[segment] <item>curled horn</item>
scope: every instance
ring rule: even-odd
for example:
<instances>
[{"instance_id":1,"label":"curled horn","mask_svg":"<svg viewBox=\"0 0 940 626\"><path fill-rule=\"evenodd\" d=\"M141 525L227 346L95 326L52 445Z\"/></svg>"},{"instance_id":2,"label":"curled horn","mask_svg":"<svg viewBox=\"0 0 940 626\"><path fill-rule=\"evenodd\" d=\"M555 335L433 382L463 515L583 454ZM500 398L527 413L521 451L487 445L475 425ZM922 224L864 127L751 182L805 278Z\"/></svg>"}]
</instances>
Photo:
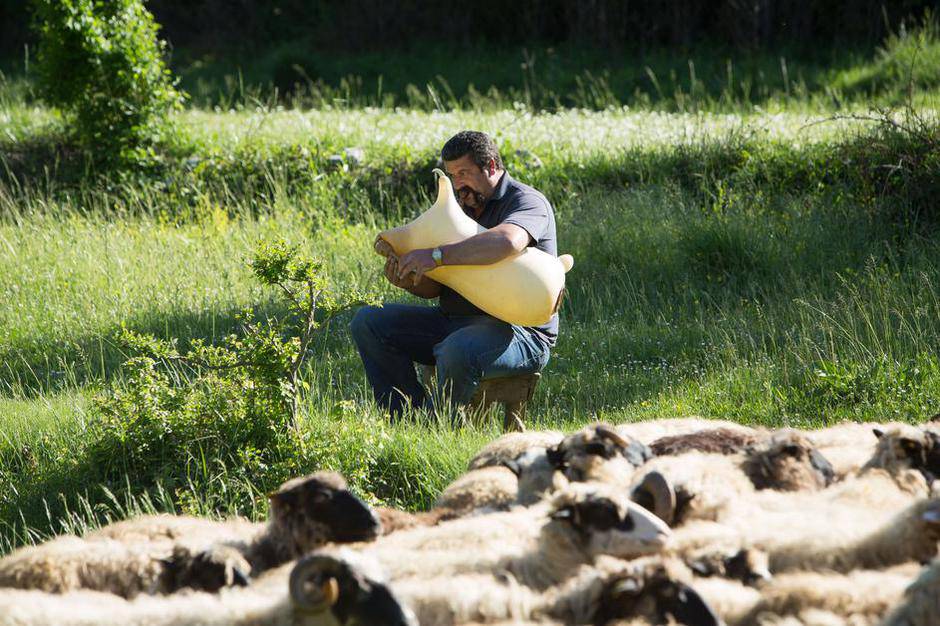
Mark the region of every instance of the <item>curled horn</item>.
<instances>
[{"instance_id":1,"label":"curled horn","mask_svg":"<svg viewBox=\"0 0 940 626\"><path fill-rule=\"evenodd\" d=\"M340 595L339 584L335 576L328 576L321 580L321 574L324 574L324 565L331 564L332 560L317 556L309 556L298 562L291 572L289 580L289 594L295 607L310 613L321 613L331 608L338 600Z\"/></svg>"},{"instance_id":2,"label":"curled horn","mask_svg":"<svg viewBox=\"0 0 940 626\"><path fill-rule=\"evenodd\" d=\"M677 501L675 490L666 478L659 471L651 471L645 475L640 484L635 487L631 495L631 499L645 507L649 502L652 506L652 512L669 526L674 522Z\"/></svg>"},{"instance_id":3,"label":"curled horn","mask_svg":"<svg viewBox=\"0 0 940 626\"><path fill-rule=\"evenodd\" d=\"M612 427L606 424L598 424L595 429L598 436L611 440L620 447L625 448L629 447L630 443L618 432Z\"/></svg>"}]
</instances>

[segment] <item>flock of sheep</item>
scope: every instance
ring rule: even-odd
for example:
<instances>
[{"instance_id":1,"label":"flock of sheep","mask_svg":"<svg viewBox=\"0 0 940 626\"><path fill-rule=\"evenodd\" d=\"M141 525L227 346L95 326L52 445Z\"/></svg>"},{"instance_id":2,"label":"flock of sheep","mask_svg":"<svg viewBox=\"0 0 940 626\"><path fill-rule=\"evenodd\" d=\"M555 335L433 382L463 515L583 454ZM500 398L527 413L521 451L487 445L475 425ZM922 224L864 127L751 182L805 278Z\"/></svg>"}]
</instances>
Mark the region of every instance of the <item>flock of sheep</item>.
<instances>
[{"instance_id":1,"label":"flock of sheep","mask_svg":"<svg viewBox=\"0 0 940 626\"><path fill-rule=\"evenodd\" d=\"M414 513L370 507L349 492L342 476L324 471L286 482L270 499L270 519L264 524L163 515L147 516L116 523L80 537L62 536L41 545L24 547L0 560L0 624L292 625L655 624L754 626L839 625L929 626L940 624L940 498L932 494L934 475L940 472L940 426L842 424L816 431L754 429L727 422L673 419L622 425L592 424L574 433L536 432L506 434L478 451L467 472L445 489L430 512Z\"/></svg>"}]
</instances>

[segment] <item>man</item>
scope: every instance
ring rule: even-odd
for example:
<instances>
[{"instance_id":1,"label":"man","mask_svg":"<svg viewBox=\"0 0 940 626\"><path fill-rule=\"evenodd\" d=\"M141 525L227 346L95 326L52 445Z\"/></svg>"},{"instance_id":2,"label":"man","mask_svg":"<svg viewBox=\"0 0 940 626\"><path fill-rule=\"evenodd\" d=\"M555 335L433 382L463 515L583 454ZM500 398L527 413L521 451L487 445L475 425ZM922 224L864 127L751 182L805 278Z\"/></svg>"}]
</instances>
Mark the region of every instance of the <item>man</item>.
<instances>
[{"instance_id":1,"label":"man","mask_svg":"<svg viewBox=\"0 0 940 626\"><path fill-rule=\"evenodd\" d=\"M447 141L441 152L444 167L452 181L458 202L466 214L488 229L463 241L433 249L419 249L385 263L385 276L393 284L425 299L439 298L439 306L412 306L397 304L361 308L352 320L351 330L378 404L397 418L406 404L431 408L433 404L415 375L414 362L436 366L438 383L453 407L469 403L481 379L537 372L548 362L550 348L555 345L558 328L557 314L544 326L528 327L512 325L488 315L454 291L423 274L440 265L482 265L495 263L533 246L557 257L555 222L552 207L540 192L511 178L505 170L494 140L480 131L462 131Z\"/></svg>"}]
</instances>

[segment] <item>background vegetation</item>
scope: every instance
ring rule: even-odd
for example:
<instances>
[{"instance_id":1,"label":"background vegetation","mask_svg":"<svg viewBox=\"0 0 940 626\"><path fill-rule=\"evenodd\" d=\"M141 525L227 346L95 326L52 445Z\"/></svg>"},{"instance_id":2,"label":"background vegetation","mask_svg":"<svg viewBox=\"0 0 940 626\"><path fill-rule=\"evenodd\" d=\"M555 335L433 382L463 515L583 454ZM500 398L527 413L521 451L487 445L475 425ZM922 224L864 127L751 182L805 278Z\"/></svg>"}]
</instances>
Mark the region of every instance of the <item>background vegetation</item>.
<instances>
[{"instance_id":1,"label":"background vegetation","mask_svg":"<svg viewBox=\"0 0 940 626\"><path fill-rule=\"evenodd\" d=\"M924 3L893 3L883 14L874 3L820 3L799 22L803 4L774 3L774 20L729 0L700 13L681 3L670 3L686 36L647 24L664 12L595 1L560 25L528 4L498 25L487 12L444 20L420 5L382 37L368 38L373 19L393 20L378 3L351 3L367 15L355 46L330 39L346 18L308 3L243 4L222 16L214 2L197 3L190 18L171 2L148 3L172 43L171 63L191 97L185 110L156 118L174 127L149 143L146 162L102 159L100 148L81 140L74 118L42 101L35 55L12 51L0 80L0 485L0 550L142 511L173 510L206 515L265 515L263 494L286 476L323 467L339 469L366 498L414 508L427 506L482 443L496 435L495 421L455 430L422 413L393 425L375 408L347 331L348 312L325 321L302 352L295 309L257 273L256 243L285 239L314 257L337 293L376 292L390 300L406 299L380 277L381 261L370 249L376 231L415 216L428 206L439 145L460 128L479 128L495 135L513 175L542 189L555 205L561 250L575 255L558 343L529 413L534 428L570 428L596 417L614 422L693 414L763 425L819 426L843 419L916 421L937 413L940 388L940 252L937 242L940 159L937 107L940 37ZM287 397L298 400L299 428L290 429L281 365L306 355ZM217 367L243 347L242 356L266 354L274 370L237 369L223 376ZM315 26L305 41L288 29L264 47L264 37L285 24ZM220 42L223 16L245 29ZM728 37L730 23L753 27L749 35ZM791 32L809 33L808 45L797 46ZM260 335L245 329L248 310ZM841 14L839 39L830 15ZM178 356L200 357L182 367Z\"/></svg>"}]
</instances>

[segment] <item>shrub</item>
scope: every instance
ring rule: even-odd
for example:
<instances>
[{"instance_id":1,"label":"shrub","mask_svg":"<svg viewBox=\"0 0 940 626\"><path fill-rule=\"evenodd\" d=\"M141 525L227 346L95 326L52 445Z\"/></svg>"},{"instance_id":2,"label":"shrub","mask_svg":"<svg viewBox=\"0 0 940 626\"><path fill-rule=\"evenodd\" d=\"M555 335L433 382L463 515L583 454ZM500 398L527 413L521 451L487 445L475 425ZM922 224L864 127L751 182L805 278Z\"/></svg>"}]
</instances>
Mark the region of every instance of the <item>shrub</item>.
<instances>
[{"instance_id":1,"label":"shrub","mask_svg":"<svg viewBox=\"0 0 940 626\"><path fill-rule=\"evenodd\" d=\"M39 70L41 95L51 104L64 111L72 124L74 134L80 145L91 152L99 162L110 164L142 163L153 157L153 147L169 130L168 115L181 106L183 95L176 88L163 59L165 44L156 37L158 26L140 0L34 0L35 24L39 37Z\"/></svg>"},{"instance_id":2,"label":"shrub","mask_svg":"<svg viewBox=\"0 0 940 626\"><path fill-rule=\"evenodd\" d=\"M136 354L125 363L126 382L109 390L95 401L100 418L88 455L104 472L109 483L125 476L146 477L146 481L181 485L223 480L225 487L206 488L205 493L228 492L228 499L248 503L257 487L272 487L298 469L293 465L302 457L307 441L296 429L299 398L307 386L300 374L308 349L320 325L353 304L375 301L354 289L344 289L342 295L335 295L320 263L297 255L297 248L282 243L260 244L250 265L259 281L276 289L287 300L287 314L258 323L249 310L242 313L242 332L225 337L219 345L208 345L198 339L182 354L175 343L124 330L119 339Z\"/></svg>"}]
</instances>

